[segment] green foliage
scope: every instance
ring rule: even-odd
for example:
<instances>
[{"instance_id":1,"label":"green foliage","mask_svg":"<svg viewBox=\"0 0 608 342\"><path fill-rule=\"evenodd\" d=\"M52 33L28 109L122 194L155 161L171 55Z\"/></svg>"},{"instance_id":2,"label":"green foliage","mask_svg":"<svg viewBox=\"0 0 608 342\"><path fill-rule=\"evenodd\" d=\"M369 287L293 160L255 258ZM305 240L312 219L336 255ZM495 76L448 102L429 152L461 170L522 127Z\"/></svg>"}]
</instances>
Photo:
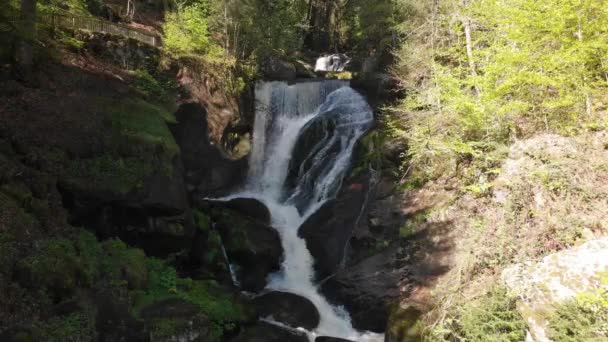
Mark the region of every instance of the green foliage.
<instances>
[{"instance_id":1,"label":"green foliage","mask_svg":"<svg viewBox=\"0 0 608 342\"><path fill-rule=\"evenodd\" d=\"M209 38L208 21L209 9L203 4L197 3L187 6L179 6L177 11L166 15L165 22L163 26L164 36L164 46L167 51L175 55L191 54L192 53L205 54L209 52L211 47L211 43Z\"/></svg>"},{"instance_id":2,"label":"green foliage","mask_svg":"<svg viewBox=\"0 0 608 342\"><path fill-rule=\"evenodd\" d=\"M139 69L134 71L135 81L135 87L139 90L143 92L147 96L158 96L163 93L163 89L159 81L155 79L152 75L150 75L148 71L144 69Z\"/></svg>"},{"instance_id":3,"label":"green foliage","mask_svg":"<svg viewBox=\"0 0 608 342\"><path fill-rule=\"evenodd\" d=\"M149 258L147 261L147 265L149 272L148 291L152 293L173 292L174 294L177 290L177 279L178 279L176 270L172 267L168 265L162 260L154 258Z\"/></svg>"},{"instance_id":4,"label":"green foliage","mask_svg":"<svg viewBox=\"0 0 608 342\"><path fill-rule=\"evenodd\" d=\"M351 49L368 52L372 50L383 51L392 48L398 26L404 19L404 11L406 8L403 2L398 0L380 0L372 2L361 0L352 0L346 2L342 19L339 24L340 46L345 46Z\"/></svg>"},{"instance_id":5,"label":"green foliage","mask_svg":"<svg viewBox=\"0 0 608 342\"><path fill-rule=\"evenodd\" d=\"M212 321L212 331L209 341L215 341L226 331L234 329L236 323L242 321L244 316L243 308L234 299L231 294L227 293L213 281L194 281L188 278L179 278L175 269L162 260L151 258L147 262L149 273L149 280L147 289L136 298L134 309L136 314L147 305L166 298L179 298L195 305ZM157 328L165 332L171 330L172 322L165 322Z\"/></svg>"},{"instance_id":6,"label":"green foliage","mask_svg":"<svg viewBox=\"0 0 608 342\"><path fill-rule=\"evenodd\" d=\"M447 340L468 341L489 341L504 342L508 341L517 342L525 340L526 332L526 324L516 309L516 300L509 296L505 288L500 286L496 286L485 295L475 300L463 303L454 317L446 319L432 329L426 339L432 341L443 341Z\"/></svg>"},{"instance_id":7,"label":"green foliage","mask_svg":"<svg viewBox=\"0 0 608 342\"><path fill-rule=\"evenodd\" d=\"M214 4L210 27L214 32L223 33L222 42L225 49L233 55L246 60L251 57L261 57L271 54L285 54L296 51L301 47L302 35L301 25L306 15L305 2L300 0L278 0L274 1L256 0L223 0Z\"/></svg>"},{"instance_id":8,"label":"green foliage","mask_svg":"<svg viewBox=\"0 0 608 342\"><path fill-rule=\"evenodd\" d=\"M81 230L75 242L76 250L80 257L80 263L82 267L81 274L82 285L89 287L92 287L100 276L100 265L102 257L102 248L94 234L85 230Z\"/></svg>"},{"instance_id":9,"label":"green foliage","mask_svg":"<svg viewBox=\"0 0 608 342\"><path fill-rule=\"evenodd\" d=\"M160 341L171 338L175 336L181 332L187 331L191 328L191 324L188 320L180 319L157 319L152 324L152 328L150 333L152 341Z\"/></svg>"},{"instance_id":10,"label":"green foliage","mask_svg":"<svg viewBox=\"0 0 608 342\"><path fill-rule=\"evenodd\" d=\"M401 62L394 68L409 96L402 101L394 118L397 135L408 144L408 162L413 173L425 180L460 171L462 166L475 161L499 146L507 144L514 138L527 137L539 131L548 131L569 134L585 129L585 122L595 122L604 108L603 94L606 88L606 65L601 56L606 55L606 26L602 24L608 21L608 9L594 0L545 1L519 0L504 2L493 0L472 1L463 3L454 1L437 2L404 0L403 5L408 19L397 26L407 36L398 55ZM483 180L469 180L469 188L485 192ZM471 41L467 47L465 27L471 28Z\"/></svg>"},{"instance_id":11,"label":"green foliage","mask_svg":"<svg viewBox=\"0 0 608 342\"><path fill-rule=\"evenodd\" d=\"M101 8L101 4L100 0L50 0L46 1L37 1L37 10L41 15L45 15L49 13L53 13L58 12L67 11L71 13L80 15L89 16L93 13L97 14Z\"/></svg>"},{"instance_id":12,"label":"green foliage","mask_svg":"<svg viewBox=\"0 0 608 342\"><path fill-rule=\"evenodd\" d=\"M402 238L407 238L414 234L420 226L427 222L429 218L430 214L430 210L424 210L415 213L407 218L405 223L400 227L399 232L399 236Z\"/></svg>"},{"instance_id":13,"label":"green foliage","mask_svg":"<svg viewBox=\"0 0 608 342\"><path fill-rule=\"evenodd\" d=\"M560 305L550 319L548 334L552 341L561 342L590 341L598 341L608 339L608 291L604 288L600 288L594 292L581 294L573 301ZM608 272L600 276L600 284L604 286L608 285Z\"/></svg>"},{"instance_id":14,"label":"green foliage","mask_svg":"<svg viewBox=\"0 0 608 342\"><path fill-rule=\"evenodd\" d=\"M54 317L43 323L37 323L35 326L35 335L41 340L52 342L70 342L93 341L97 340L97 334L95 324L95 320L91 313L83 312L77 312L64 316L60 316Z\"/></svg>"},{"instance_id":15,"label":"green foliage","mask_svg":"<svg viewBox=\"0 0 608 342\"><path fill-rule=\"evenodd\" d=\"M28 285L45 288L56 298L61 298L72 293L78 285L82 268L78 254L72 241L65 239L51 239L42 242L36 253L29 256L19 262L18 268L26 278L22 280L29 283Z\"/></svg>"},{"instance_id":16,"label":"green foliage","mask_svg":"<svg viewBox=\"0 0 608 342\"><path fill-rule=\"evenodd\" d=\"M178 293L179 297L198 306L202 312L206 314L213 322L217 329L224 331L234 330L236 322L243 320L244 314L243 308L237 303L231 295L224 292L221 289L214 281L182 281L182 290Z\"/></svg>"},{"instance_id":17,"label":"green foliage","mask_svg":"<svg viewBox=\"0 0 608 342\"><path fill-rule=\"evenodd\" d=\"M211 226L211 221L209 216L199 210L194 210L193 213L194 221L197 228L202 232L207 232L210 230Z\"/></svg>"}]
</instances>

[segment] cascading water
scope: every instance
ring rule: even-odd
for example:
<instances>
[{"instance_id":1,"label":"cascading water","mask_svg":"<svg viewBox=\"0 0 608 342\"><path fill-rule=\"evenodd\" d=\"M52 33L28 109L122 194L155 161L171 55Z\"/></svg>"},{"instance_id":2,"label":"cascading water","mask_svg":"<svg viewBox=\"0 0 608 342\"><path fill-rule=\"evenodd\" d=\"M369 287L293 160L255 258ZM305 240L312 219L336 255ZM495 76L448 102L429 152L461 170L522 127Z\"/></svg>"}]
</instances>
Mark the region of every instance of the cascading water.
<instances>
[{"instance_id":1,"label":"cascading water","mask_svg":"<svg viewBox=\"0 0 608 342\"><path fill-rule=\"evenodd\" d=\"M322 204L336 195L347 170L355 144L373 122L372 110L363 98L343 81L299 82L292 85L281 82L259 83L256 87L257 108L254 126L253 145L247 182L244 191L229 197L254 197L265 203L271 214L271 225L279 232L285 253L281 271L270 276L268 288L293 293L309 299L317 307L321 318L319 326L308 335L312 339L316 336L326 335L360 341L383 341L383 335L358 332L352 327L348 313L341 308L333 306L320 294L314 283L313 259L306 246L306 242L298 236L298 230L308 216L316 211Z\"/></svg>"}]
</instances>

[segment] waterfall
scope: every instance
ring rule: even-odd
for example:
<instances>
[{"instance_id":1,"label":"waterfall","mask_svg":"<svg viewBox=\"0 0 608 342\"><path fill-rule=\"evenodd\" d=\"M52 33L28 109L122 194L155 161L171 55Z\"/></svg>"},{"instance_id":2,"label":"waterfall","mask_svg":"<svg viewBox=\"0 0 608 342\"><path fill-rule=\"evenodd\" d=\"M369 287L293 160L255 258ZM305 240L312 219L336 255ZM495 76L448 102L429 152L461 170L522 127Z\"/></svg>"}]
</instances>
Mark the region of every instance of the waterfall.
<instances>
[{"instance_id":1,"label":"waterfall","mask_svg":"<svg viewBox=\"0 0 608 342\"><path fill-rule=\"evenodd\" d=\"M289 292L305 297L314 303L320 314L320 325L308 335L313 340L315 336L329 336L361 341L383 341L383 335L357 331L353 328L348 314L343 308L332 306L319 292L314 282L313 260L304 240L298 236L298 230L308 216L315 212L326 201L336 196L349 165L355 144L373 122L373 113L366 101L344 81L319 81L298 83L291 85L281 82L258 83L255 90L257 104L249 171L245 190L230 197L254 197L265 203L271 214L271 224L279 232L285 253L281 271L270 276L268 289Z\"/></svg>"}]
</instances>

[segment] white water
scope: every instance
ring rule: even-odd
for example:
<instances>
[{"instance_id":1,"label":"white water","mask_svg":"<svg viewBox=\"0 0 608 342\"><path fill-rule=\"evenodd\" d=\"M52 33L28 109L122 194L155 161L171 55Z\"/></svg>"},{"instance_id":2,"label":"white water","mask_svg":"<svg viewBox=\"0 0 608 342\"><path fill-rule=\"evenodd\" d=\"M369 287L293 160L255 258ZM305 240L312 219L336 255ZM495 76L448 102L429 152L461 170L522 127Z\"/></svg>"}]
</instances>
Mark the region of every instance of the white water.
<instances>
[{"instance_id":1,"label":"white water","mask_svg":"<svg viewBox=\"0 0 608 342\"><path fill-rule=\"evenodd\" d=\"M377 342L384 340L384 335L357 331L353 328L348 314L344 309L333 306L321 295L313 282L314 278L313 259L306 246L305 241L298 236L298 229L310 214L314 213L324 202L336 195L349 164L355 143L370 126L373 119L372 111L363 98L342 81L304 82L291 85L281 82L261 83L256 86L257 109L254 127L253 146L247 183L243 191L230 197L254 197L265 203L271 214L271 223L280 235L285 255L281 271L269 277L268 289L290 292L308 298L320 312L320 325L313 331L307 332L311 341L317 336L328 336L344 338L356 341ZM322 131L323 139L306 149L309 154L303 159L308 166L293 166L298 168L296 187L290 190L286 185L293 150L301 133L315 121L322 118L327 122L331 121L334 128Z\"/></svg>"},{"instance_id":2,"label":"white water","mask_svg":"<svg viewBox=\"0 0 608 342\"><path fill-rule=\"evenodd\" d=\"M326 71L341 72L345 70L348 65L351 61L351 60L348 56L340 54L334 54L327 56L322 56L318 58L315 64L315 71Z\"/></svg>"}]
</instances>

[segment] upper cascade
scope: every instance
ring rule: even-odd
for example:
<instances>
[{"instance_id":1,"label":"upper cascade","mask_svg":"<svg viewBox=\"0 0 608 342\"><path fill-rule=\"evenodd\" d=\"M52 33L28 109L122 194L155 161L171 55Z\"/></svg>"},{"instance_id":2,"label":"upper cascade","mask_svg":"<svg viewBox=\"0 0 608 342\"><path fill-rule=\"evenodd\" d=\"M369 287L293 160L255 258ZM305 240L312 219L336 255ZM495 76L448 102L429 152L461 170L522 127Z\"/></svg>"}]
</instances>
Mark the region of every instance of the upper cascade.
<instances>
[{"instance_id":1,"label":"upper cascade","mask_svg":"<svg viewBox=\"0 0 608 342\"><path fill-rule=\"evenodd\" d=\"M321 203L336 194L347 169L355 143L373 124L373 112L363 97L351 88L346 81L331 80L327 81L306 82L289 85L284 82L259 83L256 88L257 105L253 139L253 146L248 177L248 191L260 194L277 202L285 202L296 205L300 210L308 209Z\"/></svg>"}]
</instances>

